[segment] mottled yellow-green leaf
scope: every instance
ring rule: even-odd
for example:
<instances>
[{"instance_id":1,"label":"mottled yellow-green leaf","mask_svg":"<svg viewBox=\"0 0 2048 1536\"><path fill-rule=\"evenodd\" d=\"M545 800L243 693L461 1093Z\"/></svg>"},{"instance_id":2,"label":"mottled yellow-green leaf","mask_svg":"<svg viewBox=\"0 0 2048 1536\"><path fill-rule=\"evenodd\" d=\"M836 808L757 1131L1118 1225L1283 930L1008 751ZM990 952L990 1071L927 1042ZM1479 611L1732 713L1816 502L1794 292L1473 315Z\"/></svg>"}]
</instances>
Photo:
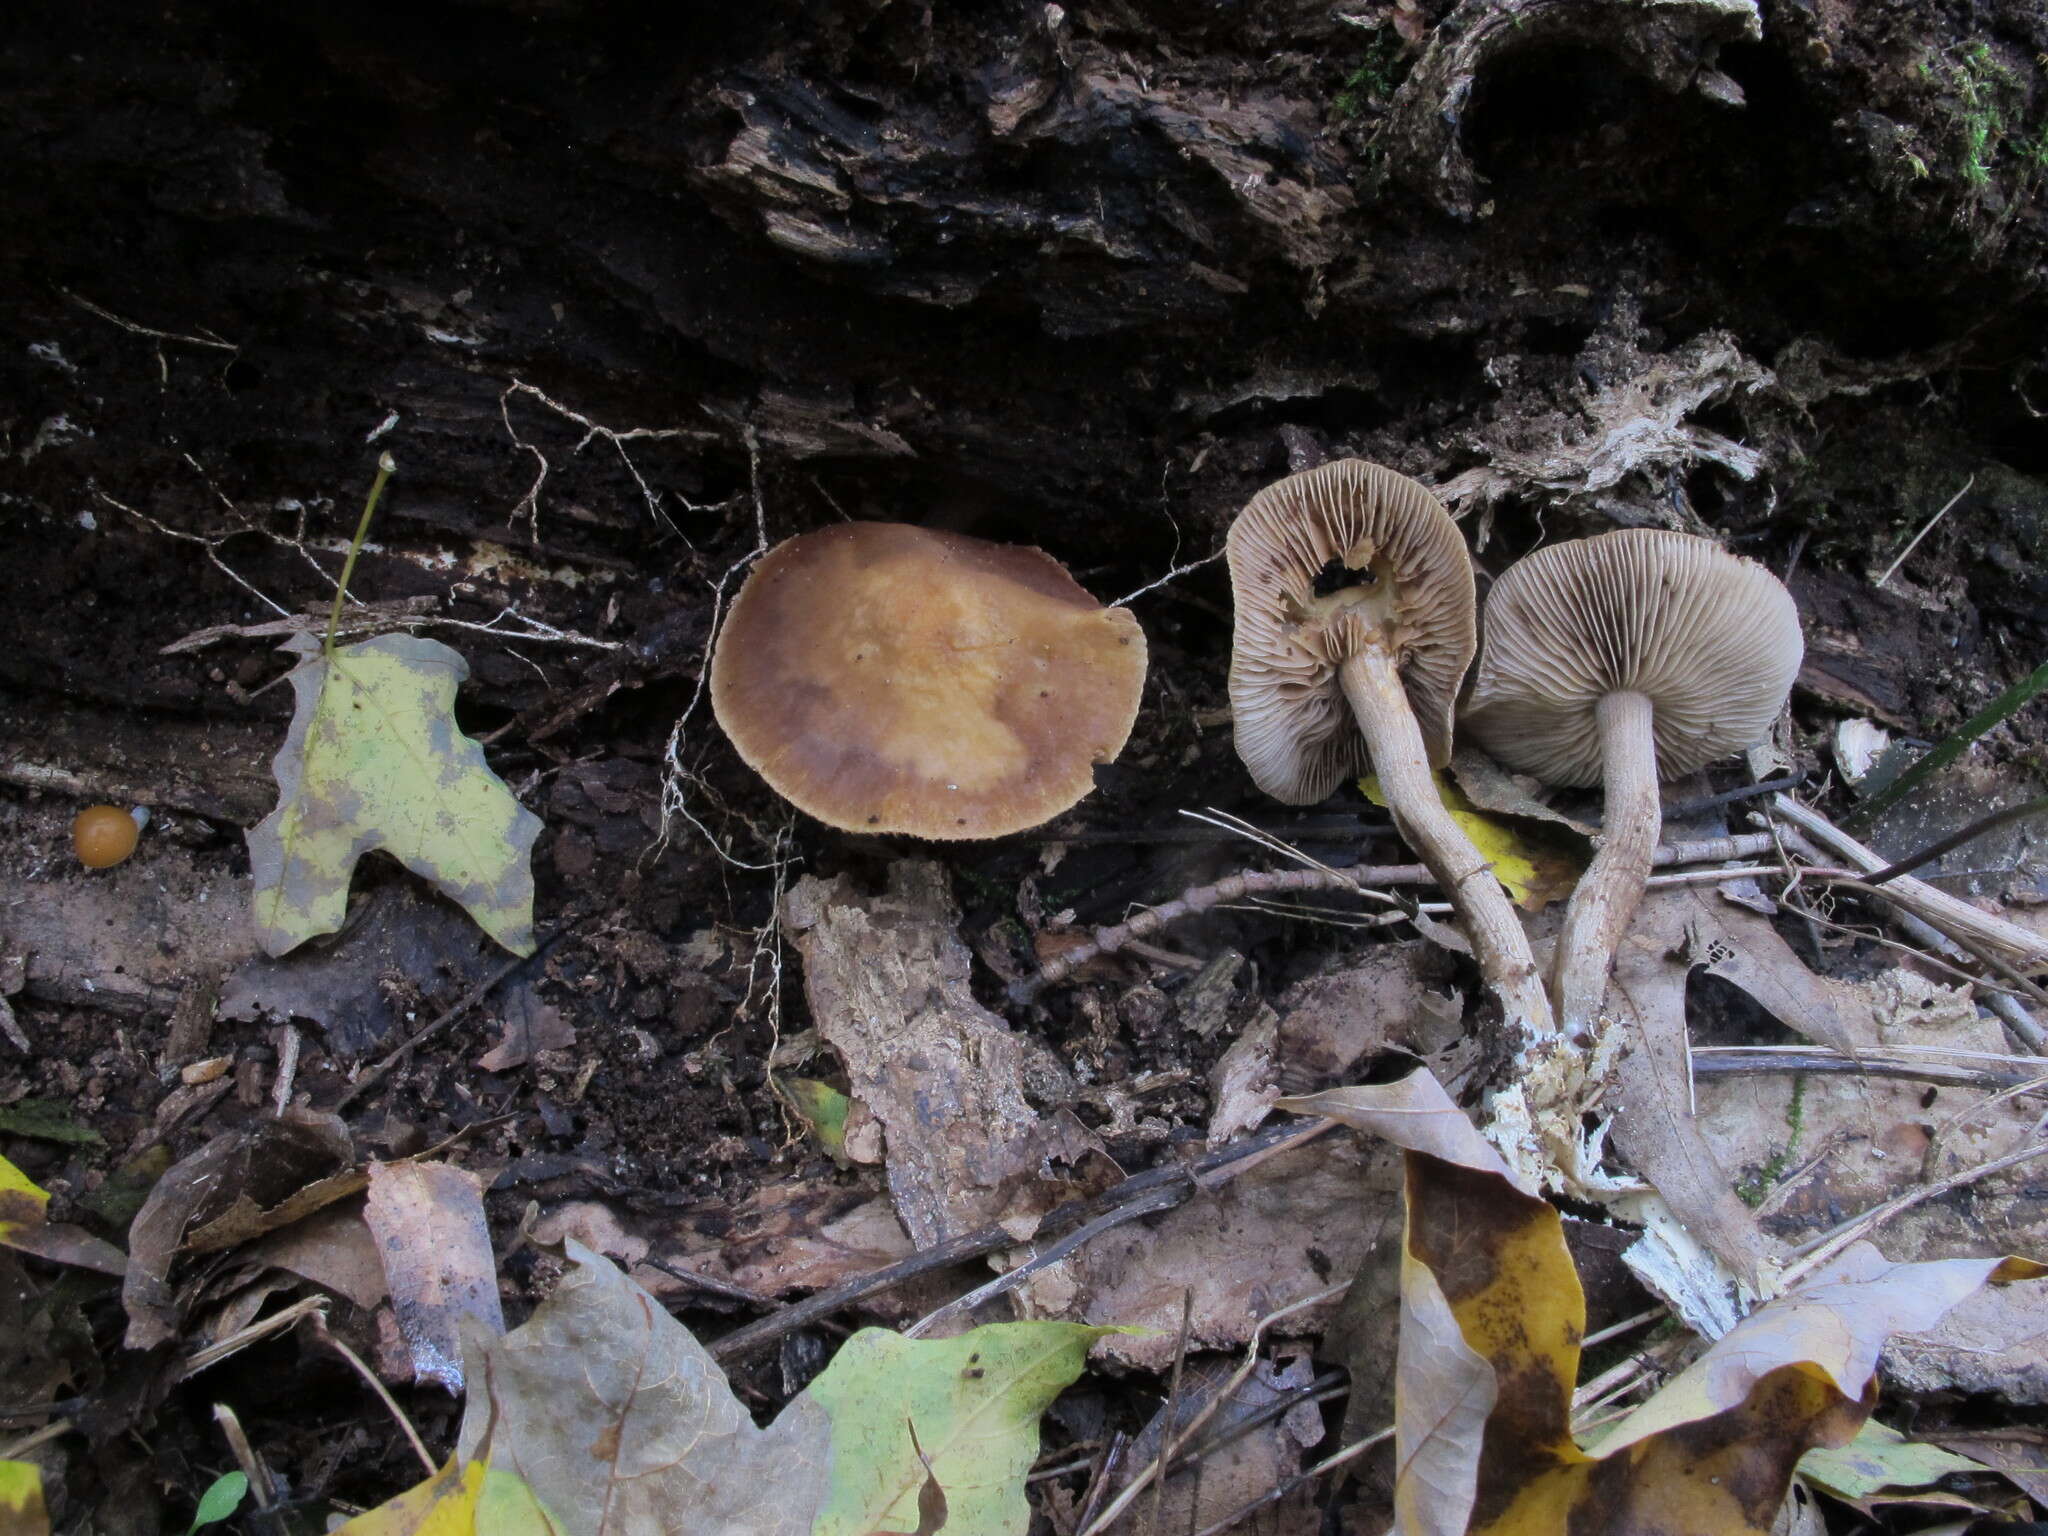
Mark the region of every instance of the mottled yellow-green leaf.
<instances>
[{"instance_id":1,"label":"mottled yellow-green leaf","mask_svg":"<svg viewBox=\"0 0 2048 1536\"><path fill-rule=\"evenodd\" d=\"M330 661L312 637L297 635L283 647L306 658L291 675L298 705L286 741L273 762L281 793L278 807L248 835L254 883L253 912L260 942L273 957L342 925L353 868L363 854L381 848L458 902L494 940L518 955L533 952L531 850L541 825L486 765L480 745L458 731L451 711L468 666L457 652L428 638L393 633L337 650Z\"/></svg>"},{"instance_id":2,"label":"mottled yellow-green leaf","mask_svg":"<svg viewBox=\"0 0 2048 1536\"><path fill-rule=\"evenodd\" d=\"M40 1469L33 1463L18 1461L0 1461L0 1536L49 1536L50 1527L42 1489Z\"/></svg>"},{"instance_id":3,"label":"mottled yellow-green leaf","mask_svg":"<svg viewBox=\"0 0 2048 1536\"><path fill-rule=\"evenodd\" d=\"M796 1113L803 1119L828 1154L843 1165L846 1160L844 1148L847 1116L852 1103L847 1095L823 1081L805 1078L781 1079L781 1086Z\"/></svg>"},{"instance_id":4,"label":"mottled yellow-green leaf","mask_svg":"<svg viewBox=\"0 0 2048 1536\"><path fill-rule=\"evenodd\" d=\"M1080 1374L1091 1342L1114 1330L1052 1321L986 1325L949 1340L912 1340L882 1329L865 1329L850 1339L807 1392L831 1415L832 1470L828 1497L812 1528L812 1536L870 1536L876 1532L913 1533L922 1530L920 1502L935 1504L929 1482L943 1495L947 1536L1021 1536L1030 1523L1024 1480L1039 1449L1038 1419L1053 1398Z\"/></svg>"},{"instance_id":5,"label":"mottled yellow-green leaf","mask_svg":"<svg viewBox=\"0 0 2048 1536\"><path fill-rule=\"evenodd\" d=\"M1799 1474L1826 1491L1848 1499L1872 1499L1889 1490L1928 1489L1951 1475L1989 1475L1991 1468L1939 1446L1909 1440L1898 1432L1872 1419L1848 1445L1809 1451L1798 1463Z\"/></svg>"},{"instance_id":6,"label":"mottled yellow-green leaf","mask_svg":"<svg viewBox=\"0 0 2048 1536\"><path fill-rule=\"evenodd\" d=\"M1490 864L1495 875L1517 905L1532 912L1569 895L1584 868L1567 837L1542 825L1491 814L1475 806L1444 769L1433 774L1446 810ZM1370 774L1359 781L1360 788L1373 803L1384 808L1387 803L1377 777Z\"/></svg>"}]
</instances>

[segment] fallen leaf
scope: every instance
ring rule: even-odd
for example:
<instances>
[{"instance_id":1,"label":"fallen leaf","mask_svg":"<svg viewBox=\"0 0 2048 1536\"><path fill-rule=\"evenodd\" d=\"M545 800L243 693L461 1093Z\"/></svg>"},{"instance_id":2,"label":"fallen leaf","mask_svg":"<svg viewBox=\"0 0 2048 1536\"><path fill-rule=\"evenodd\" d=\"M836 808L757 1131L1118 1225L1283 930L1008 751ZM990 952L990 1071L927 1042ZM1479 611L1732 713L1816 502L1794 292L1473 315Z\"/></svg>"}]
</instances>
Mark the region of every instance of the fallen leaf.
<instances>
[{"instance_id":1,"label":"fallen leaf","mask_svg":"<svg viewBox=\"0 0 2048 1536\"><path fill-rule=\"evenodd\" d=\"M987 1325L947 1340L914 1340L880 1329L863 1330L848 1341L806 1393L830 1415L832 1459L828 1493L811 1536L865 1536L878 1532L916 1532L923 1528L918 1505L927 1470L946 1495L947 1530L970 1536L1022 1536L1031 1521L1024 1480L1039 1451L1038 1416L1082 1372L1090 1345L1110 1330L1065 1323L1023 1322Z\"/></svg>"},{"instance_id":2,"label":"fallen leaf","mask_svg":"<svg viewBox=\"0 0 2048 1536\"><path fill-rule=\"evenodd\" d=\"M1569 817L1537 797L1544 787L1535 777L1510 772L1479 748L1461 745L1454 753L1449 770L1472 805L1480 811L1550 823L1577 835L1580 840L1576 845L1583 859L1589 851L1589 840L1599 835L1599 825Z\"/></svg>"},{"instance_id":3,"label":"fallen leaf","mask_svg":"<svg viewBox=\"0 0 2048 1536\"><path fill-rule=\"evenodd\" d=\"M0 1133L72 1145L101 1145L102 1139L99 1133L75 1120L62 1104L51 1100L25 1098L0 1108Z\"/></svg>"},{"instance_id":4,"label":"fallen leaf","mask_svg":"<svg viewBox=\"0 0 2048 1536\"><path fill-rule=\"evenodd\" d=\"M1553 1210L1513 1185L1495 1155L1424 1073L1390 1086L1337 1090L1280 1106L1342 1119L1393 1139L1408 1151L1402 1339L1396 1402L1398 1465L1395 1500L1404 1536L1549 1536L1570 1527L1619 1531L1684 1530L1691 1536L1761 1536L1773 1527L1798 1458L1812 1447L1848 1443L1874 1406L1877 1356L1891 1335L1927 1328L1979 1285L2048 1275L2048 1268L2018 1259L1892 1264L1867 1243L1853 1245L1803 1286L1752 1313L1587 1454L1568 1428L1584 1318L1582 1293ZM1491 1393L1490 1412L1474 1410Z\"/></svg>"},{"instance_id":5,"label":"fallen leaf","mask_svg":"<svg viewBox=\"0 0 2048 1536\"><path fill-rule=\"evenodd\" d=\"M1997 1100L1993 1088L1835 1072L1702 1075L1698 1081L1699 1126L1747 1199L1756 1200L1763 1225L1778 1241L1795 1246L1823 1236L1848 1217L1884 1204L1938 1178L1991 1162L2034 1141L2043 1101L2037 1094ZM2048 1403L2048 1286L1982 1288L1961 1302L1935 1327L1894 1346L1887 1356L1888 1381L1904 1392L1992 1393L2009 1403ZM1920 1203L1887 1221L1882 1240L1887 1252L1900 1261L2048 1251L2048 1213L2039 1197L2039 1162L2000 1172L1944 1197ZM1999 1054L2005 1049L1997 1020L1981 1017L1967 991L1894 969L1857 984L1881 1044L1899 1048L1905 1061L1971 1061L1971 1053Z\"/></svg>"},{"instance_id":6,"label":"fallen leaf","mask_svg":"<svg viewBox=\"0 0 2048 1536\"><path fill-rule=\"evenodd\" d=\"M169 1278L189 1232L233 1211L238 1221L276 1209L309 1186L353 1169L353 1149L345 1130L333 1116L295 1109L280 1117L258 1120L246 1129L221 1135L173 1166L155 1183L129 1228L129 1263L123 1286L123 1303L129 1318L126 1340L129 1348L149 1349L176 1336L184 1307Z\"/></svg>"},{"instance_id":7,"label":"fallen leaf","mask_svg":"<svg viewBox=\"0 0 2048 1536\"><path fill-rule=\"evenodd\" d=\"M34 1463L0 1459L0 1536L49 1536L50 1527L43 1494L40 1468Z\"/></svg>"},{"instance_id":8,"label":"fallen leaf","mask_svg":"<svg viewBox=\"0 0 2048 1536\"><path fill-rule=\"evenodd\" d=\"M494 1334L504 1330L489 1229L476 1176L450 1163L372 1163L368 1172L369 1193L363 1214L381 1254L390 1297L416 1379L438 1383L454 1394L464 1391L462 1325L465 1318Z\"/></svg>"},{"instance_id":9,"label":"fallen leaf","mask_svg":"<svg viewBox=\"0 0 2048 1536\"><path fill-rule=\"evenodd\" d=\"M216 1009L219 1018L245 1021L307 1019L322 1026L330 1049L343 1056L367 1055L395 1033L410 1033L403 1004L383 988L364 985L364 978L391 974L430 979L449 996L459 994L498 968L503 957L461 911L411 882L393 881L379 888L355 914L345 933L327 943L275 958L260 953L249 957L226 978Z\"/></svg>"},{"instance_id":10,"label":"fallen leaf","mask_svg":"<svg viewBox=\"0 0 2048 1536\"><path fill-rule=\"evenodd\" d=\"M261 945L273 957L343 925L351 876L362 853L382 848L462 905L491 937L517 955L533 953L531 850L541 826L486 765L480 745L457 730L451 713L457 688L469 670L460 654L438 642L407 634L384 635L322 655L319 641L301 633L282 647L304 658L290 675L297 701L294 719L273 764L280 790L279 806L248 834L253 880L252 912Z\"/></svg>"},{"instance_id":11,"label":"fallen leaf","mask_svg":"<svg viewBox=\"0 0 2048 1536\"><path fill-rule=\"evenodd\" d=\"M823 1081L806 1078L786 1078L780 1080L780 1087L789 1100L796 1114L801 1117L828 1155L845 1166L848 1162L845 1151L846 1121L851 1102L845 1094Z\"/></svg>"},{"instance_id":12,"label":"fallen leaf","mask_svg":"<svg viewBox=\"0 0 2048 1536\"><path fill-rule=\"evenodd\" d=\"M1926 1489L1953 1475L1981 1475L1991 1472L1984 1464L1932 1444L1909 1440L1897 1431L1871 1419L1846 1446L1820 1448L1809 1452L1798 1462L1798 1474L1828 1492L1849 1500L1881 1499L1887 1491Z\"/></svg>"},{"instance_id":13,"label":"fallen leaf","mask_svg":"<svg viewBox=\"0 0 2048 1536\"><path fill-rule=\"evenodd\" d=\"M1584 858L1574 840L1539 822L1517 825L1507 818L1479 810L1444 769L1434 775L1445 809L1491 866L1496 877L1516 904L1531 912L1570 895L1584 869ZM1374 804L1384 808L1387 804L1376 776L1369 775L1359 781L1361 789Z\"/></svg>"},{"instance_id":14,"label":"fallen leaf","mask_svg":"<svg viewBox=\"0 0 2048 1536\"><path fill-rule=\"evenodd\" d=\"M1614 1139L1630 1165L1652 1184L1686 1231L1725 1265L1753 1297L1765 1293L1765 1277L1775 1262L1774 1247L1733 1189L1733 1178L1698 1125L1694 1110L1686 1006L1687 977L1703 943L1719 943L1716 916L1690 886L1648 892L1617 952L1607 994L1606 1015L1623 1029L1622 1051L1616 1069ZM1692 1311L1684 1311L1688 1322L1701 1327Z\"/></svg>"},{"instance_id":15,"label":"fallen leaf","mask_svg":"<svg viewBox=\"0 0 2048 1536\"><path fill-rule=\"evenodd\" d=\"M333 1536L562 1536L563 1529L519 1478L483 1461L452 1458L434 1476L339 1527Z\"/></svg>"},{"instance_id":16,"label":"fallen leaf","mask_svg":"<svg viewBox=\"0 0 2048 1536\"><path fill-rule=\"evenodd\" d=\"M1390 1229L1398 1223L1399 1162L1382 1147L1334 1145L1329 1138L1282 1153L1164 1213L1101 1233L1060 1264L1045 1269L1018 1289L1026 1316L1103 1324L1125 1323L1149 1331L1107 1336L1098 1347L1099 1356L1141 1369L1161 1371L1171 1368L1186 1300L1190 1350L1225 1349L1245 1344L1265 1315L1325 1289L1363 1263L1382 1219ZM1334 1299L1291 1315L1276 1331L1283 1337L1307 1337L1320 1332L1337 1305Z\"/></svg>"},{"instance_id":17,"label":"fallen leaf","mask_svg":"<svg viewBox=\"0 0 2048 1536\"><path fill-rule=\"evenodd\" d=\"M301 1277L367 1311L390 1294L380 1250L363 1216L362 1202L338 1204L253 1242L241 1257L251 1264L269 1265Z\"/></svg>"},{"instance_id":18,"label":"fallen leaf","mask_svg":"<svg viewBox=\"0 0 2048 1536\"><path fill-rule=\"evenodd\" d=\"M520 1477L570 1531L717 1533L721 1536L807 1536L826 1493L832 1423L808 1391L791 1402L767 1429L758 1429L696 1338L614 1266L573 1241L565 1246L575 1265L525 1325L498 1339L472 1329L465 1338L466 1375L471 1382L458 1444L461 1459L474 1458L489 1432L494 1465Z\"/></svg>"},{"instance_id":19,"label":"fallen leaf","mask_svg":"<svg viewBox=\"0 0 2048 1536\"><path fill-rule=\"evenodd\" d=\"M117 1276L126 1273L127 1260L120 1250L76 1226L45 1220L49 1196L8 1159L0 1156L0 1244L57 1263L82 1267Z\"/></svg>"},{"instance_id":20,"label":"fallen leaf","mask_svg":"<svg viewBox=\"0 0 2048 1536\"><path fill-rule=\"evenodd\" d=\"M575 1043L576 1033L558 1008L542 1001L536 988L528 981L512 988L502 1004L500 1040L478 1060L478 1066L487 1071L504 1072L523 1065L541 1051L565 1049Z\"/></svg>"},{"instance_id":21,"label":"fallen leaf","mask_svg":"<svg viewBox=\"0 0 2048 1536\"><path fill-rule=\"evenodd\" d=\"M1270 1412L1282 1399L1313 1381L1314 1367L1304 1355L1283 1366L1264 1358L1225 1396L1238 1362L1214 1357L1187 1361L1182 1373L1172 1431L1180 1435L1203 1411L1209 1413L1189 1450L1202 1450L1198 1463L1178 1466L1167 1478L1157 1507L1147 1493L1110 1529L1122 1536L1201 1530L1275 1489L1300 1471L1301 1452L1326 1437L1321 1414L1315 1403L1300 1399L1289 1412L1276 1417ZM1316 1528L1312 1489L1306 1485L1237 1528L1254 1536ZM1119 1493L1131 1477L1157 1459L1169 1428L1167 1405L1161 1406L1120 1459L1124 1474L1106 1492Z\"/></svg>"},{"instance_id":22,"label":"fallen leaf","mask_svg":"<svg viewBox=\"0 0 2048 1536\"><path fill-rule=\"evenodd\" d=\"M677 1211L650 1212L578 1200L546 1209L532 1227L536 1240L554 1244L570 1237L624 1265L634 1280L659 1298L703 1293L662 1268L705 1274L772 1297L796 1290L817 1290L909 1257L913 1249L889 1201L867 1188L820 1177L762 1186L736 1204L712 1198ZM899 1316L905 1298L886 1291L871 1300L881 1317Z\"/></svg>"}]
</instances>

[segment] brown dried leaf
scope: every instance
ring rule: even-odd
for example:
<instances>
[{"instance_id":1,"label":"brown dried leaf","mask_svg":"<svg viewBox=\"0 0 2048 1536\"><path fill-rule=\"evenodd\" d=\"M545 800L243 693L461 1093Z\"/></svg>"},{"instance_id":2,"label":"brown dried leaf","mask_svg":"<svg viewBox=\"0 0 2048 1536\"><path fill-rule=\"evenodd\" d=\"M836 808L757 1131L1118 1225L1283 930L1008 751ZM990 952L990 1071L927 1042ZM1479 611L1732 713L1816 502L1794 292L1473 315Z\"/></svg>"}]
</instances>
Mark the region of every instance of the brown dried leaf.
<instances>
[{"instance_id":1,"label":"brown dried leaf","mask_svg":"<svg viewBox=\"0 0 2048 1536\"><path fill-rule=\"evenodd\" d=\"M482 1386L468 1397L459 1442L460 1458L473 1458L490 1435L495 1466L520 1475L547 1507L567 1518L587 1516L589 1529L677 1536L714 1530L725 1536L807 1536L825 1494L831 1430L827 1414L809 1394L799 1395L766 1430L757 1428L704 1348L623 1274L572 1240L567 1247L575 1266L522 1328L499 1339L472 1330L464 1341L468 1375Z\"/></svg>"},{"instance_id":2,"label":"brown dried leaf","mask_svg":"<svg viewBox=\"0 0 2048 1536\"><path fill-rule=\"evenodd\" d=\"M541 1051L567 1048L575 1043L576 1033L559 1009L542 1001L536 988L529 982L516 986L504 1000L500 1040L479 1058L477 1064L486 1071L504 1072L525 1064Z\"/></svg>"},{"instance_id":3,"label":"brown dried leaf","mask_svg":"<svg viewBox=\"0 0 2048 1536\"><path fill-rule=\"evenodd\" d=\"M123 1287L123 1303L130 1319L125 1339L130 1348L150 1349L176 1336L183 1309L170 1283L172 1268L189 1232L245 1202L259 1212L276 1208L308 1187L350 1168L354 1155L347 1133L335 1117L294 1110L279 1118L260 1120L248 1129L221 1135L168 1170L156 1183L129 1228L129 1264Z\"/></svg>"},{"instance_id":4,"label":"brown dried leaf","mask_svg":"<svg viewBox=\"0 0 2048 1536\"><path fill-rule=\"evenodd\" d=\"M469 1318L493 1335L504 1332L495 1265L478 1179L452 1164L409 1162L371 1164L365 1218L381 1252L387 1284L415 1377L459 1393L464 1390L462 1321Z\"/></svg>"}]
</instances>

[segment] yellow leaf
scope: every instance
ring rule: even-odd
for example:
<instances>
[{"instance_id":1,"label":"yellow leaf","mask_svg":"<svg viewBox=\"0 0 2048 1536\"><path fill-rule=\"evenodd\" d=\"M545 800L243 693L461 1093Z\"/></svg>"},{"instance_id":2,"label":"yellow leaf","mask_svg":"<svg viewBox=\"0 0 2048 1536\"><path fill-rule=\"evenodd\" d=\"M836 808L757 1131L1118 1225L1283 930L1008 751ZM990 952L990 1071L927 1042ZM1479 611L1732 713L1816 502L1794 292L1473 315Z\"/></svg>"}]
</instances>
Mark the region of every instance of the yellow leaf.
<instances>
[{"instance_id":1,"label":"yellow leaf","mask_svg":"<svg viewBox=\"0 0 2048 1536\"><path fill-rule=\"evenodd\" d=\"M1567 838L1554 830L1530 823L1519 827L1513 820L1485 812L1474 805L1444 770L1433 774L1446 810L1472 841L1516 904L1531 912L1569 895L1584 868ZM1387 803L1377 777L1370 774L1359 781L1360 788L1373 803L1384 808Z\"/></svg>"},{"instance_id":2,"label":"yellow leaf","mask_svg":"<svg viewBox=\"0 0 2048 1536\"><path fill-rule=\"evenodd\" d=\"M18 1461L0 1461L0 1536L49 1536L50 1527L42 1489L40 1469L33 1463Z\"/></svg>"},{"instance_id":3,"label":"yellow leaf","mask_svg":"<svg viewBox=\"0 0 2048 1536\"><path fill-rule=\"evenodd\" d=\"M7 1159L0 1156L0 1245L37 1255L52 1262L80 1266L119 1276L125 1272L126 1257L119 1249L75 1225L47 1223L46 1218L49 1195Z\"/></svg>"},{"instance_id":4,"label":"yellow leaf","mask_svg":"<svg viewBox=\"0 0 2048 1536\"><path fill-rule=\"evenodd\" d=\"M353 868L363 853L381 848L461 904L493 939L518 955L533 952L531 851L541 825L486 765L480 745L457 730L452 712L456 689L469 670L459 653L430 639L393 633L323 655L318 642L301 634L283 647L307 658L290 674L298 702L294 719L273 767L281 791L278 807L248 834L254 889L251 906L261 944L273 956L342 926Z\"/></svg>"},{"instance_id":5,"label":"yellow leaf","mask_svg":"<svg viewBox=\"0 0 2048 1536\"><path fill-rule=\"evenodd\" d=\"M475 1506L481 1492L483 1468L472 1463L473 1480L452 1459L439 1473L342 1525L335 1536L431 1536L445 1536L474 1529Z\"/></svg>"},{"instance_id":6,"label":"yellow leaf","mask_svg":"<svg viewBox=\"0 0 2048 1536\"><path fill-rule=\"evenodd\" d=\"M0 1155L0 1242L5 1242L16 1232L28 1226L42 1224L49 1196L5 1157Z\"/></svg>"}]
</instances>

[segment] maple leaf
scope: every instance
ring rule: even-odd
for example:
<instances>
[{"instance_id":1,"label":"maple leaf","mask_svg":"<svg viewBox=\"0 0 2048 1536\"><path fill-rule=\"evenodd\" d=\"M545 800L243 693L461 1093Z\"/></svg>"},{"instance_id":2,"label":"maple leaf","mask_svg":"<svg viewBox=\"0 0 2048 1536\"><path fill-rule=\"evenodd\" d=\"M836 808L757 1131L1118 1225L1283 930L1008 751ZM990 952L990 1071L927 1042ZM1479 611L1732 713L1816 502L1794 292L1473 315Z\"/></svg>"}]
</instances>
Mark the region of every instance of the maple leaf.
<instances>
[{"instance_id":1,"label":"maple leaf","mask_svg":"<svg viewBox=\"0 0 2048 1536\"><path fill-rule=\"evenodd\" d=\"M485 763L480 745L457 730L451 708L468 664L452 648L419 636L390 634L327 652L309 635L294 636L283 648L305 658L290 675L298 706L273 768L280 787L279 805L248 836L254 884L252 907L260 943L272 957L342 925L353 868L364 853L381 848L459 903L494 940L517 955L533 952L531 855L541 825Z\"/></svg>"}]
</instances>

